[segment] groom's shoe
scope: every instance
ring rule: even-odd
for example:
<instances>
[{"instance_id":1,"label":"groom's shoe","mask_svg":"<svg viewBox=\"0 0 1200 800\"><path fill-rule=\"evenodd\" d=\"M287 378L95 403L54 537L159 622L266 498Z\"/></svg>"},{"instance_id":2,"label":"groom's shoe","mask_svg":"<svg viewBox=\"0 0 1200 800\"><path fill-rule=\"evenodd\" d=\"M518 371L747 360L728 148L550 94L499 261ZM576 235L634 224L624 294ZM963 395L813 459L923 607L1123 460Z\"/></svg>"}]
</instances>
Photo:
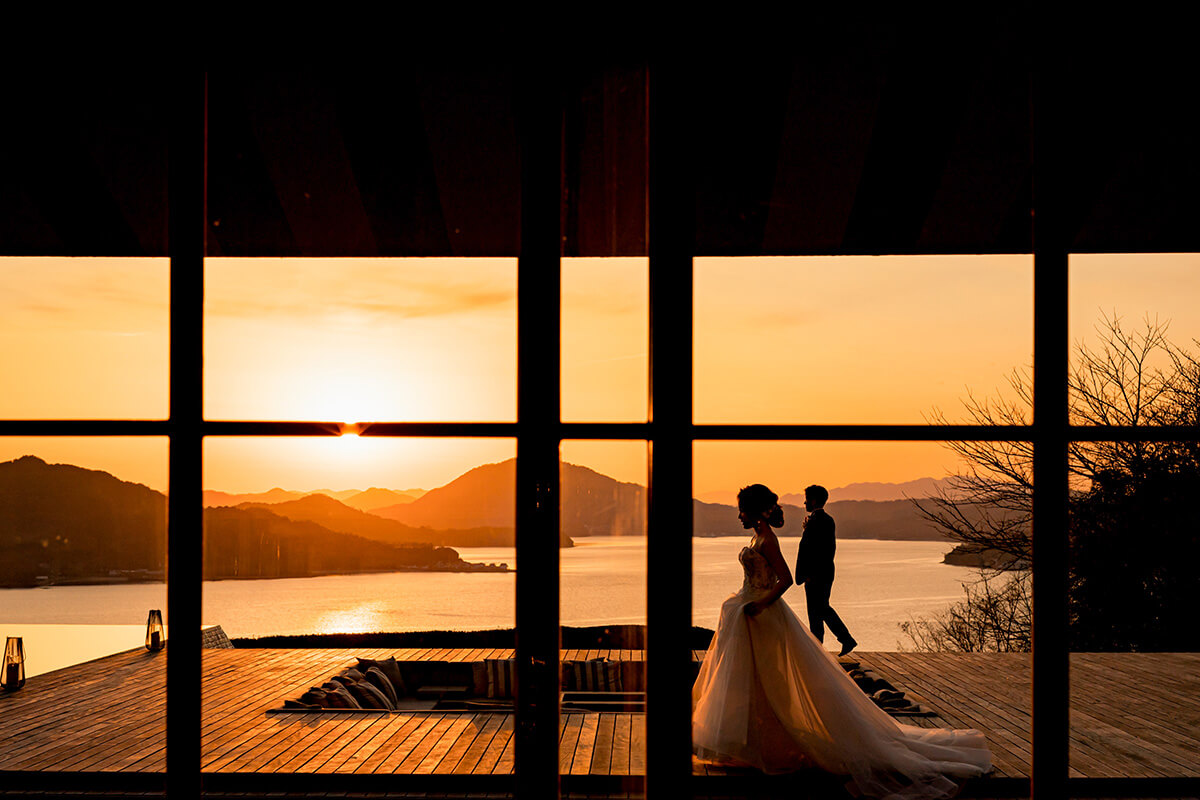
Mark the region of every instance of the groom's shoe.
<instances>
[{"instance_id":1,"label":"groom's shoe","mask_svg":"<svg viewBox=\"0 0 1200 800\"><path fill-rule=\"evenodd\" d=\"M854 650L858 643L852 637L847 640L842 642L842 647L839 653L839 657L847 655Z\"/></svg>"}]
</instances>

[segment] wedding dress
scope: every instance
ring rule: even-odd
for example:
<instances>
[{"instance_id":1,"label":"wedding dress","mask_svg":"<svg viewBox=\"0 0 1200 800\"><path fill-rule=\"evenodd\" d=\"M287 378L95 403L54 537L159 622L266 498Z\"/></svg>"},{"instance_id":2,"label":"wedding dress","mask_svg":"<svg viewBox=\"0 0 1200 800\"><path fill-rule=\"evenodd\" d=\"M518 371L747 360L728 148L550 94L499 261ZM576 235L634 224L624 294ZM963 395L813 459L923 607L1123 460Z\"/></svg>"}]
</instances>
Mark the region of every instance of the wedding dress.
<instances>
[{"instance_id":1,"label":"wedding dress","mask_svg":"<svg viewBox=\"0 0 1200 800\"><path fill-rule=\"evenodd\" d=\"M780 597L752 618L742 611L746 603L764 596L776 580L767 559L749 546L738 555L746 574L742 588L723 603L717 628L693 688L693 747L703 760L754 767L771 774L813 766L837 775L849 775L851 792L889 799L950 797L958 791L962 779L980 776L990 771L990 756L983 733L975 730L929 729L901 724L876 706Z\"/></svg>"}]
</instances>

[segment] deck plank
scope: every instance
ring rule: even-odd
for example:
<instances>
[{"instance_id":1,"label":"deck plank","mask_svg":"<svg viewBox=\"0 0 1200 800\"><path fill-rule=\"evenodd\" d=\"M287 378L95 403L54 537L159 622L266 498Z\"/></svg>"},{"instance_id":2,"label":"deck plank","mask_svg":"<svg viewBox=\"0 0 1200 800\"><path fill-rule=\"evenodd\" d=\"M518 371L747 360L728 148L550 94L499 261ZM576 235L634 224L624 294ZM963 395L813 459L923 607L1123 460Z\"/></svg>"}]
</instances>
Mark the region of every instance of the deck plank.
<instances>
[{"instance_id":1,"label":"deck plank","mask_svg":"<svg viewBox=\"0 0 1200 800\"><path fill-rule=\"evenodd\" d=\"M616 713L601 713L597 722L597 733L587 774L606 775L611 774L611 763L615 730Z\"/></svg>"},{"instance_id":2,"label":"deck plank","mask_svg":"<svg viewBox=\"0 0 1200 800\"><path fill-rule=\"evenodd\" d=\"M644 714L636 714L631 717L628 775L644 775L646 764L646 727Z\"/></svg>"},{"instance_id":3,"label":"deck plank","mask_svg":"<svg viewBox=\"0 0 1200 800\"><path fill-rule=\"evenodd\" d=\"M411 711L391 713L266 713L355 663L355 656L468 662L513 656L507 648L331 648L296 650L205 650L202 659L201 767L206 772L509 775L513 773L513 714ZM33 678L22 691L0 695L0 770L159 772L165 765L165 657L133 650ZM1071 775L1083 777L1200 777L1200 654L1072 653ZM901 718L901 722L922 727L974 727L986 732L999 776L1027 777L1030 757L1030 672L1027 654L856 653L855 659L935 710L936 718ZM559 763L564 774L634 776L645 772L645 718L643 714L571 712L562 715ZM642 651L590 648L561 651L564 658L645 659ZM731 775L737 772L697 763L700 775Z\"/></svg>"},{"instance_id":4,"label":"deck plank","mask_svg":"<svg viewBox=\"0 0 1200 800\"><path fill-rule=\"evenodd\" d=\"M569 774L576 747L578 743L583 724L584 714L574 712L563 715L560 727L559 758L559 774Z\"/></svg>"},{"instance_id":5,"label":"deck plank","mask_svg":"<svg viewBox=\"0 0 1200 800\"><path fill-rule=\"evenodd\" d=\"M413 769L412 774L432 774L440 763L454 748L460 738L464 738L463 733L471 728L475 715L471 714L463 714L456 717L451 717L452 721L440 739L432 745L425 755L416 765Z\"/></svg>"},{"instance_id":6,"label":"deck plank","mask_svg":"<svg viewBox=\"0 0 1200 800\"><path fill-rule=\"evenodd\" d=\"M352 758L343 771L352 772L361 774L374 773L395 750L401 747L407 739L426 725L431 726L435 723L426 712L401 715L400 724L389 726L392 733L368 751L360 749Z\"/></svg>"},{"instance_id":7,"label":"deck plank","mask_svg":"<svg viewBox=\"0 0 1200 800\"><path fill-rule=\"evenodd\" d=\"M503 746L499 753L499 756L490 770L491 774L512 775L515 768L515 736L512 726L508 725L504 731ZM510 715L510 722L516 717Z\"/></svg>"},{"instance_id":8,"label":"deck plank","mask_svg":"<svg viewBox=\"0 0 1200 800\"><path fill-rule=\"evenodd\" d=\"M431 747L449 722L445 714L427 713L417 727L413 729L373 767L372 771L378 774L405 773L405 762L412 764L410 757L428 739L427 747Z\"/></svg>"},{"instance_id":9,"label":"deck plank","mask_svg":"<svg viewBox=\"0 0 1200 800\"><path fill-rule=\"evenodd\" d=\"M1030 748L1029 695L1010 697L1007 705L997 705L978 679L971 680L977 673L957 670L940 659L908 658L910 654L890 653L860 656L865 668L870 665L872 669L901 688L914 690L928 701L945 726L957 728L976 728L986 734L995 767L1007 777L1029 777L1031 755ZM1006 684L1020 683L1020 672L1004 672ZM944 654L918 654L922 656L939 656ZM1007 664L1011 668L1019 668L1017 664ZM1027 676L1023 685L1029 685Z\"/></svg>"},{"instance_id":10,"label":"deck plank","mask_svg":"<svg viewBox=\"0 0 1200 800\"><path fill-rule=\"evenodd\" d=\"M585 775L590 773L592 757L595 750L600 714L581 714L582 722L578 739L567 773L575 775Z\"/></svg>"},{"instance_id":11,"label":"deck plank","mask_svg":"<svg viewBox=\"0 0 1200 800\"><path fill-rule=\"evenodd\" d=\"M633 714L616 714L615 718L611 750L609 775L630 775L631 753L631 729Z\"/></svg>"},{"instance_id":12,"label":"deck plank","mask_svg":"<svg viewBox=\"0 0 1200 800\"><path fill-rule=\"evenodd\" d=\"M511 715L494 713L485 715L485 722L458 761L450 770L453 774L472 774L478 766L491 743L492 739L496 736L506 718L510 718ZM443 766L434 772L444 772Z\"/></svg>"},{"instance_id":13,"label":"deck plank","mask_svg":"<svg viewBox=\"0 0 1200 800\"><path fill-rule=\"evenodd\" d=\"M501 726L485 749L478 762L472 770L472 774L492 774L497 771L504 752L508 751L508 746L511 741L514 728L514 715L506 714Z\"/></svg>"}]
</instances>

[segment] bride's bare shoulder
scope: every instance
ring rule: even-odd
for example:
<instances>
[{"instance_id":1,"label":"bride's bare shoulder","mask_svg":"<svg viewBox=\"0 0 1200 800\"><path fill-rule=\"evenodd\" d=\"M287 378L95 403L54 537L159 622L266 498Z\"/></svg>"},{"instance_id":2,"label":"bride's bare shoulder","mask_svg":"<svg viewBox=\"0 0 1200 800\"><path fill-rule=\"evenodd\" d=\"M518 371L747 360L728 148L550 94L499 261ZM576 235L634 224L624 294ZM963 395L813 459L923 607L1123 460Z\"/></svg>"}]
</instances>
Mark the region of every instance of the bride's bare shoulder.
<instances>
[{"instance_id":1,"label":"bride's bare shoulder","mask_svg":"<svg viewBox=\"0 0 1200 800\"><path fill-rule=\"evenodd\" d=\"M780 547L777 536L772 530L765 533L756 533L753 546L758 551L765 554L771 550L779 551Z\"/></svg>"}]
</instances>

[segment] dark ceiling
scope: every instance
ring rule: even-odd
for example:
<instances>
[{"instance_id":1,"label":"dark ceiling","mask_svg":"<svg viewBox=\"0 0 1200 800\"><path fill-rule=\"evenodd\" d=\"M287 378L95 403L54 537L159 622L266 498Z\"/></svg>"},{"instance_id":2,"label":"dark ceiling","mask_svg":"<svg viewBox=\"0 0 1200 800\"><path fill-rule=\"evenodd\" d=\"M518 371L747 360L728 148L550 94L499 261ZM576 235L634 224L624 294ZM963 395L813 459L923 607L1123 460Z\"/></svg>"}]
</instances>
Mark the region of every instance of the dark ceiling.
<instances>
[{"instance_id":1,"label":"dark ceiling","mask_svg":"<svg viewBox=\"0 0 1200 800\"><path fill-rule=\"evenodd\" d=\"M1031 252L1032 164L1029 68L1020 48L999 42L961 50L952 62L878 54L804 63L779 60L697 63L687 88L695 135L685 144L695 170L697 255ZM209 73L209 255L246 256L513 256L519 249L520 176L514 110L515 73L503 67L482 65L452 70L399 67L370 77L339 72ZM166 255L167 111L174 87L169 76L143 71L30 82L10 77L0 179L0 255L157 256ZM1200 157L1188 115L1194 91L1191 74L1127 75L1077 66L1055 100L1072 144L1061 158L1071 245L1077 251L1197 251L1200 241L1193 221L1200 212ZM642 255L646 253L647 67L632 65L571 70L565 77L563 193L564 255Z\"/></svg>"}]
</instances>

